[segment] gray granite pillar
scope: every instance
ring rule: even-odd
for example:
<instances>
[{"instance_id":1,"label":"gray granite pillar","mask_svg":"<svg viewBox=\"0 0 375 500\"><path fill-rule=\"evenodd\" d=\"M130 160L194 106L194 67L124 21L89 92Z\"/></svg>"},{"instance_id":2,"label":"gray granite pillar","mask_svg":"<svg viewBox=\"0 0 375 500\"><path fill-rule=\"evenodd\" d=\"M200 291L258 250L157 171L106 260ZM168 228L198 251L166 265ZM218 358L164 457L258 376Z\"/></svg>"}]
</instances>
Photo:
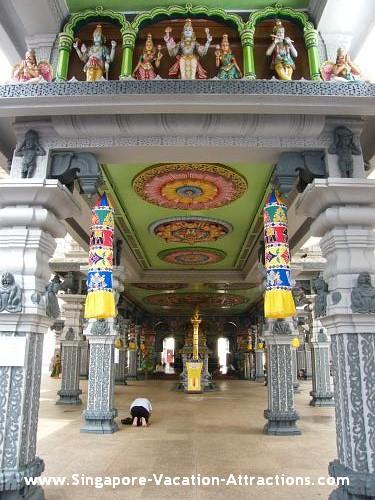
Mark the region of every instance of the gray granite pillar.
<instances>
[{"instance_id":1,"label":"gray granite pillar","mask_svg":"<svg viewBox=\"0 0 375 500\"><path fill-rule=\"evenodd\" d=\"M312 357L311 346L308 342L304 344L305 348L305 357L306 363L305 361L306 371L306 376L309 380L312 376Z\"/></svg>"},{"instance_id":2,"label":"gray granite pillar","mask_svg":"<svg viewBox=\"0 0 375 500\"><path fill-rule=\"evenodd\" d=\"M374 257L375 241L374 227L375 223L375 180L354 178L330 178L326 179L315 179L302 194L297 207L298 214L312 217L311 235L321 237L320 244L323 256L327 261L324 278L328 286L328 292L320 294L321 302L321 321L331 339L336 419L337 447L338 458L329 464L330 475L334 477L349 477L349 484L339 486L331 495L331 500L365 500L375 498L375 385L374 381L375 365L375 261Z\"/></svg>"},{"instance_id":3,"label":"gray granite pillar","mask_svg":"<svg viewBox=\"0 0 375 500\"><path fill-rule=\"evenodd\" d=\"M70 192L55 180L25 179L15 177L0 179L0 281L2 302L0 319L0 498L6 500L38 500L44 498L43 490L37 486L26 486L24 477L39 477L44 469L44 462L36 455L38 416L42 361L43 337L54 320L46 316L45 288L50 278L49 260L52 256L56 247L55 238L64 238L66 231L60 220L78 215L79 209Z\"/></svg>"},{"instance_id":4,"label":"gray granite pillar","mask_svg":"<svg viewBox=\"0 0 375 500\"><path fill-rule=\"evenodd\" d=\"M87 403L87 407L84 413L85 422L80 432L88 433L107 434L117 431L118 427L114 419L117 415L117 410L113 407L114 385L114 342L117 335L116 326L113 319L106 320L89 320L86 328L85 333L90 345L90 359Z\"/></svg>"},{"instance_id":5,"label":"gray granite pillar","mask_svg":"<svg viewBox=\"0 0 375 500\"><path fill-rule=\"evenodd\" d=\"M293 347L292 348L292 363L291 367L292 371L293 389L295 393L299 393L299 384L297 376L297 349Z\"/></svg>"},{"instance_id":6,"label":"gray granite pillar","mask_svg":"<svg viewBox=\"0 0 375 500\"><path fill-rule=\"evenodd\" d=\"M87 340L83 340L81 343L81 352L80 373L80 379L87 380L88 378L89 356L89 344Z\"/></svg>"},{"instance_id":7,"label":"gray granite pillar","mask_svg":"<svg viewBox=\"0 0 375 500\"><path fill-rule=\"evenodd\" d=\"M269 321L264 333L267 347L268 399L268 408L264 411L264 416L268 421L264 428L264 433L272 435L298 435L301 433L295 424L299 417L294 407L294 398L292 374L292 352L291 341L293 337L291 327L288 321Z\"/></svg>"},{"instance_id":8,"label":"gray granite pillar","mask_svg":"<svg viewBox=\"0 0 375 500\"><path fill-rule=\"evenodd\" d=\"M134 324L131 324L129 328L128 339L128 369L127 380L137 380L138 356L137 352L138 348L137 330Z\"/></svg>"},{"instance_id":9,"label":"gray granite pillar","mask_svg":"<svg viewBox=\"0 0 375 500\"><path fill-rule=\"evenodd\" d=\"M61 387L58 393L59 399L56 404L82 405L80 395L82 392L79 387L80 379L81 350L82 336L82 317L84 301L86 297L83 295L69 294L59 295L64 303L64 309L65 323L61 338L62 352L62 370Z\"/></svg>"},{"instance_id":10,"label":"gray granite pillar","mask_svg":"<svg viewBox=\"0 0 375 500\"><path fill-rule=\"evenodd\" d=\"M256 348L255 351L255 373L256 381L259 382L264 382L264 350L262 349Z\"/></svg>"},{"instance_id":11,"label":"gray granite pillar","mask_svg":"<svg viewBox=\"0 0 375 500\"><path fill-rule=\"evenodd\" d=\"M127 380L128 362L127 337L127 331L131 320L122 318L119 323L120 338L122 342L122 347L118 349L118 361L115 365L115 385L127 385L126 378Z\"/></svg>"},{"instance_id":12,"label":"gray granite pillar","mask_svg":"<svg viewBox=\"0 0 375 500\"><path fill-rule=\"evenodd\" d=\"M297 375L299 371L299 370L304 369L302 370L306 371L306 359L305 348L305 344L301 344L299 348L296 350L297 362Z\"/></svg>"},{"instance_id":13,"label":"gray granite pillar","mask_svg":"<svg viewBox=\"0 0 375 500\"><path fill-rule=\"evenodd\" d=\"M310 403L311 406L328 407L335 407L331 387L329 361L329 354L330 344L326 335L323 330L318 335L317 340L311 342L311 349L313 370L312 385L312 390L309 394L313 397Z\"/></svg>"}]
</instances>

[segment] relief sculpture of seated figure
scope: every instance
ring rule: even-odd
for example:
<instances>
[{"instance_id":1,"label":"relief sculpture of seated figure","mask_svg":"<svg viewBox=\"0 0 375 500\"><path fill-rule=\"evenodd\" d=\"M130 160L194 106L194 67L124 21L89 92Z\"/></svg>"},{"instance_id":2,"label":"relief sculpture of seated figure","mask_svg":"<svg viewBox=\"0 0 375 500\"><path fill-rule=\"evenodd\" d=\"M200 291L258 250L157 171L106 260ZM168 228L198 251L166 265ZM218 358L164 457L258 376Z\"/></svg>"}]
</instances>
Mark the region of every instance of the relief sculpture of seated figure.
<instances>
[{"instance_id":1,"label":"relief sculpture of seated figure","mask_svg":"<svg viewBox=\"0 0 375 500\"><path fill-rule=\"evenodd\" d=\"M14 275L8 272L2 274L0 286L0 312L4 312L15 313L21 312L22 306L22 293L21 289L15 282Z\"/></svg>"},{"instance_id":2,"label":"relief sculpture of seated figure","mask_svg":"<svg viewBox=\"0 0 375 500\"><path fill-rule=\"evenodd\" d=\"M359 274L357 281L357 287L353 288L352 292L351 292L352 310L355 313L375 313L375 289L371 282L371 275L367 272L363 272Z\"/></svg>"}]
</instances>

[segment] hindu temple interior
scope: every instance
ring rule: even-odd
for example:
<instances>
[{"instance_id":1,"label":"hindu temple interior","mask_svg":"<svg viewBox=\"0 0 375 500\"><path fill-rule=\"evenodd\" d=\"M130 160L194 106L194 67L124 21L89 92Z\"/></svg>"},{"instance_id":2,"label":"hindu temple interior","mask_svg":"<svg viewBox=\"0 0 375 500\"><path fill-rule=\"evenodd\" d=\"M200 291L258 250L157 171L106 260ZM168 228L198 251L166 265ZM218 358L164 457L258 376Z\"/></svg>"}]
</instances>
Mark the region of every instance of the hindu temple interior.
<instances>
[{"instance_id":1,"label":"hindu temple interior","mask_svg":"<svg viewBox=\"0 0 375 500\"><path fill-rule=\"evenodd\" d=\"M373 58L375 23L373 0L217 0L153 0L32 0L0 1L0 500L122 499L139 500L301 499L364 500L375 498L375 145L375 76Z\"/></svg>"}]
</instances>

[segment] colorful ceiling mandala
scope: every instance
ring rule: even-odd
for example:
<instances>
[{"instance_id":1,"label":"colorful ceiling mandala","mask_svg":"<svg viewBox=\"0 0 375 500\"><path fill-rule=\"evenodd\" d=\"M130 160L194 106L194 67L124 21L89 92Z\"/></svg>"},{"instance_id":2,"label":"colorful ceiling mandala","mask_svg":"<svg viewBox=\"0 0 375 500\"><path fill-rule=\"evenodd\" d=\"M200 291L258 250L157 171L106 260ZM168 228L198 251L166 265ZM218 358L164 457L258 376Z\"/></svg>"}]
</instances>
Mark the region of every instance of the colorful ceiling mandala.
<instances>
[{"instance_id":1,"label":"colorful ceiling mandala","mask_svg":"<svg viewBox=\"0 0 375 500\"><path fill-rule=\"evenodd\" d=\"M233 229L232 225L223 221L215 219L203 217L174 217L157 221L149 227L151 233L163 239L169 243L184 243L191 244L211 242L223 237L230 233Z\"/></svg>"},{"instance_id":2,"label":"colorful ceiling mandala","mask_svg":"<svg viewBox=\"0 0 375 500\"><path fill-rule=\"evenodd\" d=\"M188 284L182 283L132 283L132 286L134 286L141 289L150 290L174 290L188 287Z\"/></svg>"},{"instance_id":3,"label":"colorful ceiling mandala","mask_svg":"<svg viewBox=\"0 0 375 500\"><path fill-rule=\"evenodd\" d=\"M136 176L133 181L133 187L136 193L146 201L159 206L173 209L192 210L202 210L224 206L241 197L247 189L247 182L241 175L228 167L220 164L202 163L173 163L156 165L146 169Z\"/></svg>"},{"instance_id":4,"label":"colorful ceiling mandala","mask_svg":"<svg viewBox=\"0 0 375 500\"><path fill-rule=\"evenodd\" d=\"M144 298L144 301L152 305L175 308L190 308L198 304L202 307L209 308L229 308L246 303L249 300L245 297L238 295L219 293L200 293L178 293L150 295Z\"/></svg>"},{"instance_id":5,"label":"colorful ceiling mandala","mask_svg":"<svg viewBox=\"0 0 375 500\"><path fill-rule=\"evenodd\" d=\"M159 258L170 264L176 264L188 266L203 265L216 263L222 260L226 257L226 253L223 251L215 249L200 247L185 247L187 248L172 249L163 251L158 254Z\"/></svg>"}]
</instances>

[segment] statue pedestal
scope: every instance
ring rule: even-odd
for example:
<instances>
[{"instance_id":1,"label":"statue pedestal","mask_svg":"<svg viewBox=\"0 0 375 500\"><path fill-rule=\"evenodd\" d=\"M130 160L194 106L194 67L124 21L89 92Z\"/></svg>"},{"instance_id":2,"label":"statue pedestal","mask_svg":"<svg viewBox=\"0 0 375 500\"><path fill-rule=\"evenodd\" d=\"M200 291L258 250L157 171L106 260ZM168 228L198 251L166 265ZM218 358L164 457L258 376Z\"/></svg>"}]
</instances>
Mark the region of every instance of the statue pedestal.
<instances>
[{"instance_id":1,"label":"statue pedestal","mask_svg":"<svg viewBox=\"0 0 375 500\"><path fill-rule=\"evenodd\" d=\"M203 393L202 384L202 374L203 362L197 361L190 361L186 362L187 374L187 387L184 392L191 393Z\"/></svg>"}]
</instances>

